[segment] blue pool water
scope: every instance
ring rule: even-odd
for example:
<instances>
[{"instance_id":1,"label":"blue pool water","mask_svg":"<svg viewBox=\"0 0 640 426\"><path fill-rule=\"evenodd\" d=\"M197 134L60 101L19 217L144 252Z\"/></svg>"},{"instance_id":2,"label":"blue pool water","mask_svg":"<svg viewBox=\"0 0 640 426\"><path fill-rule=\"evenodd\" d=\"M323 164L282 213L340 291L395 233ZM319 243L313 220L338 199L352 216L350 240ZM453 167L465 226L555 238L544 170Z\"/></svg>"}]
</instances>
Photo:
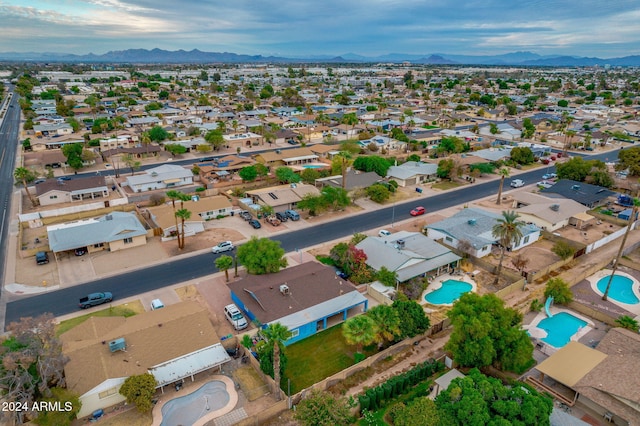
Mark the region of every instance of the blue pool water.
<instances>
[{"instance_id":1,"label":"blue pool water","mask_svg":"<svg viewBox=\"0 0 640 426\"><path fill-rule=\"evenodd\" d=\"M318 169L326 167L327 166L322 165L318 165L308 164L306 165L302 165L303 168L310 169Z\"/></svg>"},{"instance_id":2,"label":"blue pool water","mask_svg":"<svg viewBox=\"0 0 640 426\"><path fill-rule=\"evenodd\" d=\"M629 304L638 304L640 301L634 293L632 289L634 281L628 277L616 274L613 278L608 295L610 298L622 303ZM610 277L610 274L598 280L597 285L598 290L604 294Z\"/></svg>"},{"instance_id":3,"label":"blue pool water","mask_svg":"<svg viewBox=\"0 0 640 426\"><path fill-rule=\"evenodd\" d=\"M546 331L548 336L541 339L556 348L560 348L566 345L570 340L570 339L578 330L587 325L587 322L580 319L566 312L560 312L548 318L543 319L538 323L537 327Z\"/></svg>"},{"instance_id":4,"label":"blue pool water","mask_svg":"<svg viewBox=\"0 0 640 426\"><path fill-rule=\"evenodd\" d=\"M192 426L196 421L210 412L218 410L226 406L230 399L225 383L221 381L215 380L205 384L197 390L192 393L169 401L162 407L162 419L161 426Z\"/></svg>"},{"instance_id":5,"label":"blue pool water","mask_svg":"<svg viewBox=\"0 0 640 426\"><path fill-rule=\"evenodd\" d=\"M442 287L432 292L428 293L425 297L426 301L432 304L451 304L463 294L472 290L472 285L463 281L451 280L447 280L442 283Z\"/></svg>"}]
</instances>

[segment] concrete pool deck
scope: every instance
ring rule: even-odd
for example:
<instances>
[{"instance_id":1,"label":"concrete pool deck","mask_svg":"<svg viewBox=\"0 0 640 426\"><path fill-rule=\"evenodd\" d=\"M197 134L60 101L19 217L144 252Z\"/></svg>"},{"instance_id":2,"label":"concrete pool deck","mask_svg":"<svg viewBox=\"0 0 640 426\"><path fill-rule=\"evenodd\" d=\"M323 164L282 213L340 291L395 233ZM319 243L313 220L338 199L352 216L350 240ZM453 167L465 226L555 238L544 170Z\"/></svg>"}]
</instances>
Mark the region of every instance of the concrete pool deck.
<instances>
[{"instance_id":1,"label":"concrete pool deck","mask_svg":"<svg viewBox=\"0 0 640 426\"><path fill-rule=\"evenodd\" d=\"M547 314L542 309L529 324L522 327L524 330L528 331L532 338L538 339L544 346L543 352L547 355L550 355L561 349L541 340L548 334L544 330L536 326L543 320L547 318ZM595 326L594 321L585 316L565 308L552 305L549 310L552 315L555 315L562 312L569 314L587 323L587 325L581 328L571 336L570 341L576 341L576 342L592 330Z\"/></svg>"},{"instance_id":2,"label":"concrete pool deck","mask_svg":"<svg viewBox=\"0 0 640 426\"><path fill-rule=\"evenodd\" d=\"M477 284L470 276L465 273L459 275L455 275L448 273L439 276L432 280L428 287L422 294L419 299L420 303L423 307L428 306L432 306L441 307L446 306L448 307L453 306L453 303L449 304L432 304L426 300L426 295L442 288L444 282L450 280L464 282L470 284L472 287L470 292L477 292ZM429 308L425 308L426 312Z\"/></svg>"},{"instance_id":3,"label":"concrete pool deck","mask_svg":"<svg viewBox=\"0 0 640 426\"><path fill-rule=\"evenodd\" d=\"M598 280L611 275L612 271L611 269L603 269L586 279L589 283L592 290L601 297L603 294L597 287ZM640 316L640 303L632 304L623 303L609 296L608 301L616 305L637 316ZM617 270L616 275L624 276L632 280L632 290L635 296L640 300L640 283L634 276L621 270Z\"/></svg>"},{"instance_id":4,"label":"concrete pool deck","mask_svg":"<svg viewBox=\"0 0 640 426\"><path fill-rule=\"evenodd\" d=\"M235 385L232 379L223 375L215 375L205 382L193 383L193 386L184 387L177 392L168 391L161 395L159 400L152 410L153 421L151 426L160 426L162 422L162 409L164 405L170 401L190 394L198 390L207 383L214 381L219 381L224 383L229 396L229 400L225 406L217 410L211 411L197 420L192 426L203 426L207 423L232 411L236 406L238 402L238 394L235 388Z\"/></svg>"}]
</instances>

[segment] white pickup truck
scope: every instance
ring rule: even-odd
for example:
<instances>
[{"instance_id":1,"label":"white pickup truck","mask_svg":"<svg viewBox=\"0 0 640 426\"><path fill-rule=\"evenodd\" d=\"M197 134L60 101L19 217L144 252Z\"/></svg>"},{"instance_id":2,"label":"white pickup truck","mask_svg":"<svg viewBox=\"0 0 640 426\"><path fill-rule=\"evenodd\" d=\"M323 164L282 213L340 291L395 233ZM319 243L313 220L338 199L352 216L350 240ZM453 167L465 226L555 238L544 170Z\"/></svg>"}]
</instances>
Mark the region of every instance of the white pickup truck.
<instances>
[{"instance_id":1,"label":"white pickup truck","mask_svg":"<svg viewBox=\"0 0 640 426\"><path fill-rule=\"evenodd\" d=\"M524 181L520 179L515 179L511 181L510 186L514 188L518 188L524 186Z\"/></svg>"}]
</instances>

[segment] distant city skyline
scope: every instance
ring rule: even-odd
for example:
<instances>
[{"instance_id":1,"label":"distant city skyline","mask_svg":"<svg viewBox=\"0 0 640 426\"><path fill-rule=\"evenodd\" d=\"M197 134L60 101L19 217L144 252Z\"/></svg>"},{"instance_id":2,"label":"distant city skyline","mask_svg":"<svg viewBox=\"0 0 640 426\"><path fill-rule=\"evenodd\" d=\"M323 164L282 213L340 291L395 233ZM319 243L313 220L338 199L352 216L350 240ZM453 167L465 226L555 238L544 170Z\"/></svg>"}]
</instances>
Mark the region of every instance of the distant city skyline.
<instances>
[{"instance_id":1,"label":"distant city skyline","mask_svg":"<svg viewBox=\"0 0 640 426\"><path fill-rule=\"evenodd\" d=\"M410 1L388 0L326 0L319 2L280 0L218 2L201 0L0 0L0 20L2 24L0 52L53 52L82 54L141 48L147 49L188 50L288 57L336 56L351 53L370 57L392 53L415 54L434 54L493 55L528 50L541 55L595 56L609 58L640 54L640 2L629 0L533 0L525 2L504 0L418 0Z\"/></svg>"}]
</instances>

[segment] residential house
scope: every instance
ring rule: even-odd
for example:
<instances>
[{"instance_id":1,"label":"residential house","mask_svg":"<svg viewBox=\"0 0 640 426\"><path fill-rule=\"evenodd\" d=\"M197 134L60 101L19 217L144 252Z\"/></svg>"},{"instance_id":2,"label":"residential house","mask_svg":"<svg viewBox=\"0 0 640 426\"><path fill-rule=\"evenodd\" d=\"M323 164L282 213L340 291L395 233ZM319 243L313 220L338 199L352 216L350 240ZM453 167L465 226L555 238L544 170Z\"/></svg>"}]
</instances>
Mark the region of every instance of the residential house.
<instances>
[{"instance_id":1,"label":"residential house","mask_svg":"<svg viewBox=\"0 0 640 426\"><path fill-rule=\"evenodd\" d=\"M300 165L308 163L312 163L317 161L319 157L308 147L302 147L293 149L269 151L258 154L254 157L257 162L261 163L270 168L282 166Z\"/></svg>"},{"instance_id":2,"label":"residential house","mask_svg":"<svg viewBox=\"0 0 640 426\"><path fill-rule=\"evenodd\" d=\"M273 323L279 323L287 327L291 333L291 337L283 344L288 345L306 338L345 320L350 316L366 312L369 301L348 281L337 276L334 269L316 262L308 262L282 270L278 273L262 275L248 275L243 279L227 284L233 301L239 308L245 312L250 320L258 323L264 328Z\"/></svg>"},{"instance_id":3,"label":"residential house","mask_svg":"<svg viewBox=\"0 0 640 426\"><path fill-rule=\"evenodd\" d=\"M227 147L236 148L249 147L253 145L257 145L264 141L263 137L261 135L250 132L244 133L238 133L227 135L222 135Z\"/></svg>"},{"instance_id":4,"label":"residential house","mask_svg":"<svg viewBox=\"0 0 640 426\"><path fill-rule=\"evenodd\" d=\"M590 208L594 208L605 204L609 201L615 200L616 193L603 187L567 179L560 179L551 187L542 189L541 193L546 196L553 198L565 198L570 199Z\"/></svg>"},{"instance_id":5,"label":"residential house","mask_svg":"<svg viewBox=\"0 0 640 426\"><path fill-rule=\"evenodd\" d=\"M49 136L54 137L73 134L73 129L70 124L66 123L57 123L55 124L42 124L33 126L33 130L36 137Z\"/></svg>"},{"instance_id":6,"label":"residential house","mask_svg":"<svg viewBox=\"0 0 640 426\"><path fill-rule=\"evenodd\" d=\"M191 236L204 231L204 222L210 220L225 216L229 216L232 212L233 206L226 196L219 195L210 197L202 198L195 196L190 200L181 203L177 203L176 209L181 208L189 210L192 214L190 219L185 222L185 236ZM177 234L176 230L181 227L181 220L176 218L172 202L160 206L150 207L147 210L156 226L162 230L162 237L169 239L174 238Z\"/></svg>"},{"instance_id":7,"label":"residential house","mask_svg":"<svg viewBox=\"0 0 640 426\"><path fill-rule=\"evenodd\" d=\"M168 189L193 184L193 173L189 170L181 166L165 164L154 168L146 170L141 174L126 177L126 186L129 186L133 192L138 192L149 191L159 189Z\"/></svg>"},{"instance_id":8,"label":"residential house","mask_svg":"<svg viewBox=\"0 0 640 426\"><path fill-rule=\"evenodd\" d=\"M251 198L253 204L266 205L272 207L275 212L281 212L290 209L294 209L299 201L306 195L309 194L316 196L321 193L315 186L306 184L299 183L297 184L283 185L246 191L247 197Z\"/></svg>"},{"instance_id":9,"label":"residential house","mask_svg":"<svg viewBox=\"0 0 640 426\"><path fill-rule=\"evenodd\" d=\"M384 237L368 237L359 243L356 247L364 251L367 256L366 264L378 272L384 266L389 270L396 273L399 282L404 282L416 277L437 276L456 268L461 258L446 247L437 243L432 239L416 232L401 231Z\"/></svg>"},{"instance_id":10,"label":"residential house","mask_svg":"<svg viewBox=\"0 0 640 426\"><path fill-rule=\"evenodd\" d=\"M62 334L63 352L70 360L64 367L67 389L79 395L82 406L77 418L86 417L98 409L105 409L126 400L118 391L128 377L148 373L154 376L160 388L189 378L193 380L195 374L221 366L231 360L221 343L208 317L208 312L196 302L186 301L148 312L128 317L91 317L81 324Z\"/></svg>"},{"instance_id":11,"label":"residential house","mask_svg":"<svg viewBox=\"0 0 640 426\"><path fill-rule=\"evenodd\" d=\"M391 166L388 170L386 175L387 179L392 179L396 181L399 186L403 187L420 184L432 180L436 179L438 166L435 164L418 161L409 161L398 166Z\"/></svg>"},{"instance_id":12,"label":"residential house","mask_svg":"<svg viewBox=\"0 0 640 426\"><path fill-rule=\"evenodd\" d=\"M567 387L574 392L573 398L565 396L560 400L570 405L577 401L583 404L603 417L604 421L618 425L637 425L640 418L640 392L637 385L640 381L640 335L636 332L620 328L612 328L599 342L594 348L572 341L535 367L540 373L540 380L532 376L531 384L543 390L554 389L544 381L546 377Z\"/></svg>"},{"instance_id":13,"label":"residential house","mask_svg":"<svg viewBox=\"0 0 640 426\"><path fill-rule=\"evenodd\" d=\"M243 168L256 164L256 161L249 157L238 155L228 155L220 158L214 158L210 161L204 161L196 164L199 169L199 174L202 182L215 183L221 180L227 180L234 174Z\"/></svg>"},{"instance_id":14,"label":"residential house","mask_svg":"<svg viewBox=\"0 0 640 426\"><path fill-rule=\"evenodd\" d=\"M512 206L521 217L521 220L528 223L532 223L544 230L551 232L569 225L573 225L582 228L587 224L595 221L595 218L587 213L587 207L573 200L561 198L550 198L540 194L521 191L513 194L514 201Z\"/></svg>"},{"instance_id":15,"label":"residential house","mask_svg":"<svg viewBox=\"0 0 640 426\"><path fill-rule=\"evenodd\" d=\"M128 213L115 211L97 218L84 219L60 224L47 226L47 232L50 250L55 254L85 247L89 253L99 251L107 250L112 252L139 246L146 244L147 231L134 213Z\"/></svg>"},{"instance_id":16,"label":"residential house","mask_svg":"<svg viewBox=\"0 0 640 426\"><path fill-rule=\"evenodd\" d=\"M346 181L345 190L350 191L362 188L366 188L380 181L380 177L374 172L361 172L354 169L349 169L346 173ZM336 175L323 178L316 179L314 184L318 187L330 186L337 188L342 188L342 175Z\"/></svg>"},{"instance_id":17,"label":"residential house","mask_svg":"<svg viewBox=\"0 0 640 426\"><path fill-rule=\"evenodd\" d=\"M123 148L131 148L135 146L138 142L138 135L119 135L116 137L105 139L100 139L100 151L104 152L104 151L112 149Z\"/></svg>"},{"instance_id":18,"label":"residential house","mask_svg":"<svg viewBox=\"0 0 640 426\"><path fill-rule=\"evenodd\" d=\"M499 244L498 239L493 236L493 228L502 216L495 213L472 207L461 210L450 217L426 226L429 237L437 241L441 241L452 247L459 248L462 241L470 243L471 247L469 254L475 257L480 258L489 254L493 245ZM507 248L514 251L536 242L540 237L540 229L532 224L526 224L521 228L522 238L518 241Z\"/></svg>"},{"instance_id":19,"label":"residential house","mask_svg":"<svg viewBox=\"0 0 640 426\"><path fill-rule=\"evenodd\" d=\"M49 179L35 186L36 190L36 196L41 206L51 205L72 202L80 202L86 200L94 200L100 198L108 199L109 195L109 189L105 182L104 176L90 176L70 180L54 179Z\"/></svg>"}]
</instances>

